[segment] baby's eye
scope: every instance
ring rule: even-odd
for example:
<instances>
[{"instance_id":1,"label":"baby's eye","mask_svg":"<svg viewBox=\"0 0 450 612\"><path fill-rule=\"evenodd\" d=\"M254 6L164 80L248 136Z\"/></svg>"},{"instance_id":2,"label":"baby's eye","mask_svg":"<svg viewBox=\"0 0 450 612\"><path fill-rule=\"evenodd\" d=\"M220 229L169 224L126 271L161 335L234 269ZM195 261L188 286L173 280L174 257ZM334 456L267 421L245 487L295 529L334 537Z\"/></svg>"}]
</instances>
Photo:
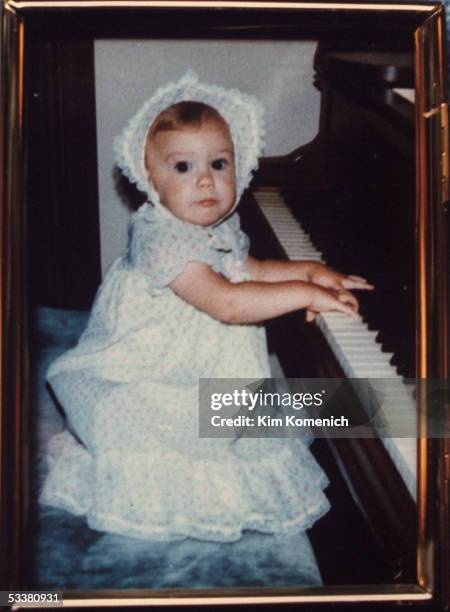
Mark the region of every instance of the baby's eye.
<instances>
[{"instance_id":1,"label":"baby's eye","mask_svg":"<svg viewBox=\"0 0 450 612\"><path fill-rule=\"evenodd\" d=\"M175 169L180 173L187 173L191 166L192 165L188 162L184 161L180 161L175 164Z\"/></svg>"},{"instance_id":2,"label":"baby's eye","mask_svg":"<svg viewBox=\"0 0 450 612\"><path fill-rule=\"evenodd\" d=\"M228 162L226 159L222 158L221 158L213 161L211 165L214 170L221 170L225 169L228 164Z\"/></svg>"}]
</instances>

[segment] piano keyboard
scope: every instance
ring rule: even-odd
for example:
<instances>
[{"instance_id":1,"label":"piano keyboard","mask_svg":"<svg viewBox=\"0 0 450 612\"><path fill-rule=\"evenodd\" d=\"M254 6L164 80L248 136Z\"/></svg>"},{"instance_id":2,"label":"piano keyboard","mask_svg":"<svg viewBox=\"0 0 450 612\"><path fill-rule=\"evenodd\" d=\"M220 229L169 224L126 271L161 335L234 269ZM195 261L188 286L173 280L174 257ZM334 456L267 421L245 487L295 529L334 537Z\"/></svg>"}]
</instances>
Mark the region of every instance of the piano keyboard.
<instances>
[{"instance_id":1,"label":"piano keyboard","mask_svg":"<svg viewBox=\"0 0 450 612\"><path fill-rule=\"evenodd\" d=\"M336 311L319 315L315 320L347 377L354 379L383 379L379 381L384 398L382 406L384 420L394 431L400 427L400 423L410 422L409 437L396 438L388 437L381 438L393 462L404 481L412 497L416 500L417 448L417 413L413 387L404 383L402 378L390 363L393 353L385 353L376 339L378 332L369 330L367 324L360 320L354 320ZM270 189L260 189L252 192L263 213L289 258L295 260L315 260L325 263L320 252L316 250L311 240L289 209L278 191Z\"/></svg>"}]
</instances>

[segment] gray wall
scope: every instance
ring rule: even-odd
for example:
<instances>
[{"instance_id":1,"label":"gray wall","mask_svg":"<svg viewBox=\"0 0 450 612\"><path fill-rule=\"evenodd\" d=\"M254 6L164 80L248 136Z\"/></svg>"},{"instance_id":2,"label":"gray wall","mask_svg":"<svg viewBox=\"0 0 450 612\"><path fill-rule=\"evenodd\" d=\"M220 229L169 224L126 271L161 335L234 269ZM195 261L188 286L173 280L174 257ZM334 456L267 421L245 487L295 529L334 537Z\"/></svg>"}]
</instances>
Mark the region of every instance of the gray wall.
<instances>
[{"instance_id":1,"label":"gray wall","mask_svg":"<svg viewBox=\"0 0 450 612\"><path fill-rule=\"evenodd\" d=\"M114 164L112 146L114 137L145 100L151 96L158 86L177 79L189 68L193 68L201 79L228 87L236 87L261 99L266 111L266 155L282 155L311 140L317 134L320 94L312 85L312 62L316 42L202 41L123 41L102 40L95 43L96 94L99 176L100 219L103 273L126 246L126 230L129 213L115 191L115 183L112 175Z\"/></svg>"}]
</instances>

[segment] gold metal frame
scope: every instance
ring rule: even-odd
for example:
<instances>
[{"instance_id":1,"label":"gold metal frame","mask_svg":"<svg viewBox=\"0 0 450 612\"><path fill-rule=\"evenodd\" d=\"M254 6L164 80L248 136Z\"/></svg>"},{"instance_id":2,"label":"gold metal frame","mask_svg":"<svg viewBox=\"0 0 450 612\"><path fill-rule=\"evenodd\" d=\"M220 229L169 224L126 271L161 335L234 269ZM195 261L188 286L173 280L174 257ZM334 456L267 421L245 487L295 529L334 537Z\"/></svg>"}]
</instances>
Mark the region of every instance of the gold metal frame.
<instances>
[{"instance_id":1,"label":"gold metal frame","mask_svg":"<svg viewBox=\"0 0 450 612\"><path fill-rule=\"evenodd\" d=\"M26 437L28 376L26 288L24 284L27 237L24 181L26 174L24 148L24 68L27 60L25 25L37 13L44 11L107 9L151 11L156 8L238 9L249 11L290 10L294 13L304 10L410 12L421 13L423 21L414 33L416 78L416 118L418 265L417 341L418 347L418 375L422 378L448 378L448 289L446 217L449 190L448 153L448 117L443 48L445 37L444 11L441 4L395 4L320 2L269 2L218 0L9 0L4 3L2 20L1 111L0 133L4 142L0 154L3 170L1 180L0 237L2 259L1 282L1 441L0 502L2 533L0 572L9 578L0 587L6 589L20 586L21 553L24 549L23 532L27 502L27 441ZM443 562L443 550L448 543L448 485L450 466L448 439L430 440L426 438L427 412L426 398L422 397L419 407L421 434L418 457L418 540L416 584L283 589L276 588L178 592L134 591L107 593L66 593L65 605L85 607L99 603L112 606L185 605L303 602L426 602L441 604L450 600L446 575L450 567ZM441 165L429 162L440 158Z\"/></svg>"}]
</instances>

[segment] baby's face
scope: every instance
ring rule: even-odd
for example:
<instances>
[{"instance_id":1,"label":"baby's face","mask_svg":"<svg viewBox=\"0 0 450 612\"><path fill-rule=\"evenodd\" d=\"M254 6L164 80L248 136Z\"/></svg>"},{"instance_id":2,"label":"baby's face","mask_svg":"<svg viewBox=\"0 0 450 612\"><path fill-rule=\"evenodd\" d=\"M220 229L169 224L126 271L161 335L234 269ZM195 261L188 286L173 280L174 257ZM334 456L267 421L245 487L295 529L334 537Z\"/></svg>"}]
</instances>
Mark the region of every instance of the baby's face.
<instances>
[{"instance_id":1,"label":"baby's face","mask_svg":"<svg viewBox=\"0 0 450 612\"><path fill-rule=\"evenodd\" d=\"M233 207L236 196L236 188L233 144L226 123L212 119L204 121L198 128L187 127L182 129L158 132L147 145L145 159L150 178L159 195L161 202L178 218L196 225L207 226L214 224L226 215Z\"/></svg>"}]
</instances>

